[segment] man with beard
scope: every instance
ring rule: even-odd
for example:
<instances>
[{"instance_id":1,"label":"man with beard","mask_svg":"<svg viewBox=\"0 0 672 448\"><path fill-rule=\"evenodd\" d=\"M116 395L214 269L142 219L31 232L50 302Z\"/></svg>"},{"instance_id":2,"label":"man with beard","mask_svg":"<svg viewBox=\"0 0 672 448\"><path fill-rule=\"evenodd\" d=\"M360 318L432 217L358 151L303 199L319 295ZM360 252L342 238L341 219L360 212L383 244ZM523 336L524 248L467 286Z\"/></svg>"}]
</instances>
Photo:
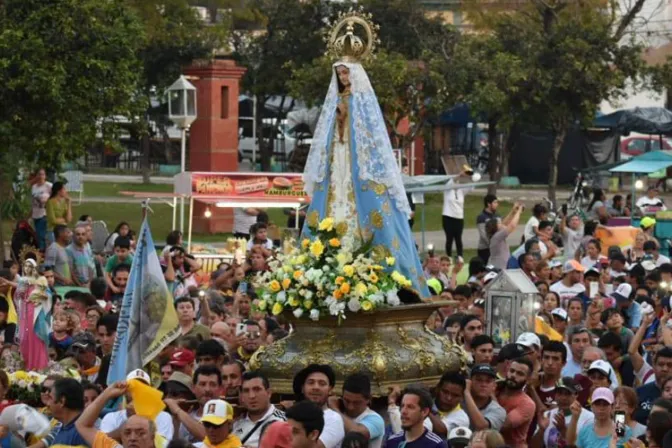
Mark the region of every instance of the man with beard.
<instances>
[{"instance_id":1,"label":"man with beard","mask_svg":"<svg viewBox=\"0 0 672 448\"><path fill-rule=\"evenodd\" d=\"M493 397L496 390L496 386L497 372L490 364L477 364L472 368L470 379L466 381L466 386L464 396L464 410L467 414L470 422L469 426L473 431L492 429L499 431L506 418L506 412Z\"/></svg>"},{"instance_id":2,"label":"man with beard","mask_svg":"<svg viewBox=\"0 0 672 448\"><path fill-rule=\"evenodd\" d=\"M462 320L460 324L461 328L460 333L462 336L464 341L463 346L468 355L469 361L473 362L472 348L471 344L474 338L483 334L483 324L475 315L466 315Z\"/></svg>"},{"instance_id":3,"label":"man with beard","mask_svg":"<svg viewBox=\"0 0 672 448\"><path fill-rule=\"evenodd\" d=\"M180 405L182 400L171 399L171 397L163 400L173 416L174 424L176 428L179 426L179 437L193 443L203 440L207 435L204 427L200 420L203 415L205 404L210 400L218 398L222 387L222 381L221 372L215 367L211 365L208 365L197 368L193 378L194 382L193 391L195 396L198 401L198 408L190 412L184 411Z\"/></svg>"},{"instance_id":4,"label":"man with beard","mask_svg":"<svg viewBox=\"0 0 672 448\"><path fill-rule=\"evenodd\" d=\"M261 345L262 342L261 337L261 330L258 322L251 320L244 321L245 329L244 333L237 337L238 347L237 351L233 353L233 357L238 360L247 365L247 364L252 356Z\"/></svg>"},{"instance_id":5,"label":"man with beard","mask_svg":"<svg viewBox=\"0 0 672 448\"><path fill-rule=\"evenodd\" d=\"M367 439L369 448L381 448L385 431L385 425L381 416L369 408L369 404L371 400L371 386L369 377L360 373L349 375L344 381L342 398L333 396L328 399L329 408L338 413L344 421L344 428L346 433L355 432L361 434Z\"/></svg>"},{"instance_id":6,"label":"man with beard","mask_svg":"<svg viewBox=\"0 0 672 448\"><path fill-rule=\"evenodd\" d=\"M319 437L321 448L339 448L345 435L343 419L338 413L332 410L327 407L328 398L335 385L335 374L332 368L328 365L311 364L297 373L293 380L293 388L295 395L301 399L307 399L318 405L323 410L324 422L324 427Z\"/></svg>"},{"instance_id":7,"label":"man with beard","mask_svg":"<svg viewBox=\"0 0 672 448\"><path fill-rule=\"evenodd\" d=\"M272 392L268 378L258 372L253 371L243 374L243 380L240 397L240 402L247 412L238 418L233 425L233 432L241 441L244 446L255 448L259 445L260 437L266 428L273 423L279 421L285 421L285 414L271 403Z\"/></svg>"},{"instance_id":8,"label":"man with beard","mask_svg":"<svg viewBox=\"0 0 672 448\"><path fill-rule=\"evenodd\" d=\"M417 387L412 386L405 389L402 394L401 407L401 421L403 431L389 437L384 446L386 448L447 448L447 443L437 435L425 428L424 423L425 419L429 416L433 405L433 401L431 396L427 390Z\"/></svg>"},{"instance_id":9,"label":"man with beard","mask_svg":"<svg viewBox=\"0 0 672 448\"><path fill-rule=\"evenodd\" d=\"M507 417L501 429L501 432L507 444L519 448L527 448L527 435L531 422L535 415L536 406L533 400L525 393L523 389L532 374L533 365L527 358L521 358L513 361L510 366L507 375L504 387L497 397L500 404L507 412Z\"/></svg>"}]
</instances>

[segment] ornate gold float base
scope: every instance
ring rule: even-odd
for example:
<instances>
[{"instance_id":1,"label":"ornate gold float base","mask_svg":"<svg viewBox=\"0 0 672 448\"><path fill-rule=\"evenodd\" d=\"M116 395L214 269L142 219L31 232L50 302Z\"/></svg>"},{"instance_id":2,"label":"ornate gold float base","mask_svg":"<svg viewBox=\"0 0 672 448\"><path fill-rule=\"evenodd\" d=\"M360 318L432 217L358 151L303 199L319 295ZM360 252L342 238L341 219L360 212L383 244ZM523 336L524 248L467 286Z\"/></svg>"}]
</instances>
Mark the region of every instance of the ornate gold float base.
<instances>
[{"instance_id":1,"label":"ornate gold float base","mask_svg":"<svg viewBox=\"0 0 672 448\"><path fill-rule=\"evenodd\" d=\"M323 318L319 321L299 320L290 314L287 318L296 329L290 336L256 352L251 361L251 367L259 370L269 377L274 391L283 394L292 394L292 379L297 372L312 363L329 364L337 374L337 390L345 377L356 372L368 374L372 380L372 392L374 396L388 395L388 388L396 385L403 386L413 382L434 385L445 371L457 372L466 368L466 354L461 347L453 344L445 337L437 335L424 326L431 313L446 304L439 302L395 307L370 313L361 313L350 315L339 325L336 318Z\"/></svg>"}]
</instances>

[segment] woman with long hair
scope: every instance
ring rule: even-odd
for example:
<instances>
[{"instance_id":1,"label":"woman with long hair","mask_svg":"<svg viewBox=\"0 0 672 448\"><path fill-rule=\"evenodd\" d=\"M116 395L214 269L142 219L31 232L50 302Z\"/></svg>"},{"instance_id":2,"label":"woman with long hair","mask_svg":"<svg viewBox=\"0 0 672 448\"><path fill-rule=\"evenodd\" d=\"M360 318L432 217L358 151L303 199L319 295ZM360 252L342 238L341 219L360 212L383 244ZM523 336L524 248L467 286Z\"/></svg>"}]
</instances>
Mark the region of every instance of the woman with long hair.
<instances>
[{"instance_id":1,"label":"woman with long hair","mask_svg":"<svg viewBox=\"0 0 672 448\"><path fill-rule=\"evenodd\" d=\"M104 253L111 255L114 253L114 243L118 236L123 236L121 237L130 236L131 232L131 228L129 224L125 221L121 221L115 228L113 232L109 235L105 241L104 246Z\"/></svg>"},{"instance_id":2,"label":"woman with long hair","mask_svg":"<svg viewBox=\"0 0 672 448\"><path fill-rule=\"evenodd\" d=\"M606 195L601 188L597 188L593 190L593 197L590 203L588 208L588 212L592 219L596 219L596 220L605 225L609 217L606 205Z\"/></svg>"},{"instance_id":3,"label":"woman with long hair","mask_svg":"<svg viewBox=\"0 0 672 448\"><path fill-rule=\"evenodd\" d=\"M72 210L71 201L64 183L62 182L55 182L52 186L51 193L46 205L47 227L47 246L54 240L53 235L53 230L56 225L66 225L72 221Z\"/></svg>"}]
</instances>

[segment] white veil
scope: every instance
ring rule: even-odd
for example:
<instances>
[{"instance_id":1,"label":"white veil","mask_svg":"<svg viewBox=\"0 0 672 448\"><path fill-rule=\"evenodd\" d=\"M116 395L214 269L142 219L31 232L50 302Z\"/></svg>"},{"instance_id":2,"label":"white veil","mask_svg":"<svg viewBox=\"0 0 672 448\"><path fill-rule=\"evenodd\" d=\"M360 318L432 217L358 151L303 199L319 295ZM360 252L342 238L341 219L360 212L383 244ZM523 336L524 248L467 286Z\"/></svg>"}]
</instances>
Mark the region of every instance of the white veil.
<instances>
[{"instance_id":1,"label":"white veil","mask_svg":"<svg viewBox=\"0 0 672 448\"><path fill-rule=\"evenodd\" d=\"M316 186L325 180L327 161L327 149L331 143L330 139L334 125L336 109L338 101L338 84L335 69L338 65L346 66L350 71L349 76L351 85L352 103L351 113L353 128L351 134L354 138L356 149L360 180L364 182L371 181L385 185L399 210L407 216L411 214L400 171L392 150L388 133L378 101L369 79L362 65L358 63L338 62L333 65L331 81L315 131L303 175L306 193L312 196Z\"/></svg>"}]
</instances>

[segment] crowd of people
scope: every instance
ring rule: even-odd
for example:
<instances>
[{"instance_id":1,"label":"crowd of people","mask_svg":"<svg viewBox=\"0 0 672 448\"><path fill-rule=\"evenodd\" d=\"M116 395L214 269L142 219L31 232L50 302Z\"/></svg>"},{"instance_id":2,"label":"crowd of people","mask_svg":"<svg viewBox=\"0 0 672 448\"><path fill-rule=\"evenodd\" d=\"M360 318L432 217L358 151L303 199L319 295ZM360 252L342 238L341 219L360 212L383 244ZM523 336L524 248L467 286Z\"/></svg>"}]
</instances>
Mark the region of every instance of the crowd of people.
<instances>
[{"instance_id":1,"label":"crowd of people","mask_svg":"<svg viewBox=\"0 0 672 448\"><path fill-rule=\"evenodd\" d=\"M118 315L134 261L137 235L127 222L120 222L106 240L104 253L91 252L92 217L84 215L74 224L65 185L48 185L41 171L35 179L33 218L39 241L44 241L45 261L39 268L54 298L49 339L49 360L76 368L79 378L49 374L40 386L41 411L52 419L53 430L39 438L0 427L0 446L126 448L162 447L253 448L296 448L551 447L668 447L672 441L672 330L669 290L672 283L672 265L647 227L641 230L630 249L610 248L606 257L594 235L601 216L599 209L595 221L576 216L560 216L560 225L546 221L548 211L538 204L525 228L525 241L511 253L507 237L518 226L524 206L517 203L505 218L497 216L498 198L486 195L483 210L476 220L480 238L478 256L468 261L469 280L463 284L457 280L464 261L431 252L424 261L425 274L433 294L454 304L440 309L426 322L431 331L461 346L469 359L467 371L447 372L431 387L414 384L391 388L387 397L372 397L372 379L362 373L351 374L336 388L338 374L328 365L310 364L293 377L293 396L279 396L263 373L251 369L250 358L261 347L286 337L295 329L282 317L256 309L255 275L268 269L268 262L278 244L269 239L262 209L237 210L236 235L249 241L242 258L222 264L206 277L198 260L184 249L180 231L170 232L159 255L178 317L180 333L144 370L133 370L124 381L108 384L108 373L119 321ZM505 268L520 267L540 291L537 315L553 333L527 332L501 347L486 333L484 288ZM0 273L0 333L4 371L0 371L0 397L3 408L11 404L8 360L18 349L20 331L12 298L23 274L21 264L10 261ZM134 381L162 391L164 410L151 419L136 413L130 386ZM59 298L59 287L74 288ZM561 234L563 244L555 244L554 232Z\"/></svg>"}]
</instances>

